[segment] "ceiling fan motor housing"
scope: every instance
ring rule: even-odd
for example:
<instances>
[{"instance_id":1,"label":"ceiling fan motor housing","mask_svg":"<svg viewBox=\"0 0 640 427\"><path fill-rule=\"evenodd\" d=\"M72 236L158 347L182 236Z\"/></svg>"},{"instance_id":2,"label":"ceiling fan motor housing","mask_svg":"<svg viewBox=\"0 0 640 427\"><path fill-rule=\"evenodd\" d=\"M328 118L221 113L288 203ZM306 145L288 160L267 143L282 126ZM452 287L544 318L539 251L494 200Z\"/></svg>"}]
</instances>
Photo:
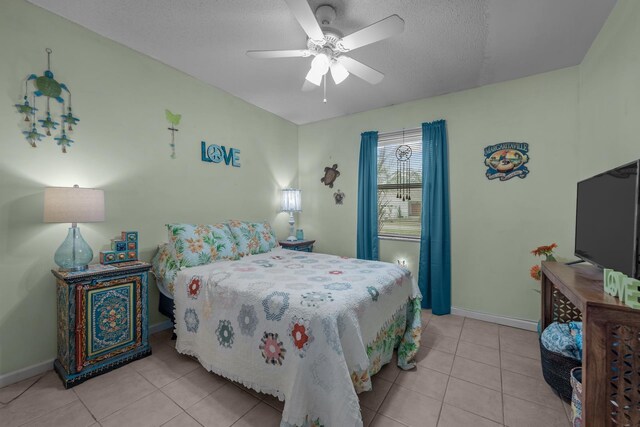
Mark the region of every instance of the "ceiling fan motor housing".
<instances>
[{"instance_id":1,"label":"ceiling fan motor housing","mask_svg":"<svg viewBox=\"0 0 640 427\"><path fill-rule=\"evenodd\" d=\"M329 26L335 20L336 16L336 12L335 8L330 5L320 5L316 10L315 15L319 23L322 27Z\"/></svg>"}]
</instances>

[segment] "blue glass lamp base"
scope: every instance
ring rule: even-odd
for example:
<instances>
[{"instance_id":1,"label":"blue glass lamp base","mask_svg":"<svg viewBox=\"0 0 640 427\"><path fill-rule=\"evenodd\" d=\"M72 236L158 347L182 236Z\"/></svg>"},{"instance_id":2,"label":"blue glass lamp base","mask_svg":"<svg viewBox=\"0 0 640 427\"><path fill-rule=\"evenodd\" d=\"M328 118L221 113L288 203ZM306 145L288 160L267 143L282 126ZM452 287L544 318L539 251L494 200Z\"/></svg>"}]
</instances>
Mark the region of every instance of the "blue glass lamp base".
<instances>
[{"instance_id":1,"label":"blue glass lamp base","mask_svg":"<svg viewBox=\"0 0 640 427\"><path fill-rule=\"evenodd\" d=\"M93 253L91 248L83 238L78 227L70 227L66 238L55 253L54 258L55 263L59 266L59 271L83 271L87 269L89 264L93 258Z\"/></svg>"}]
</instances>

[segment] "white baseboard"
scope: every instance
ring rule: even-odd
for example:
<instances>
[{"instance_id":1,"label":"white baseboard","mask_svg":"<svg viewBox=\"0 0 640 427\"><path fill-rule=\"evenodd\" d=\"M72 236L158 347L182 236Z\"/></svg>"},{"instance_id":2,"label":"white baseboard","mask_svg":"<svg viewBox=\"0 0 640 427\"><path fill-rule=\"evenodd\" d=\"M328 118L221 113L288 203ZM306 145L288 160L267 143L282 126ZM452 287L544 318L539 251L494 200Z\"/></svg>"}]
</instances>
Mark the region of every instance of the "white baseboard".
<instances>
[{"instance_id":1,"label":"white baseboard","mask_svg":"<svg viewBox=\"0 0 640 427\"><path fill-rule=\"evenodd\" d=\"M455 307L451 307L451 314L467 317L478 320L485 321L531 331L537 331L537 322L533 321L514 318L496 315L473 311Z\"/></svg>"},{"instance_id":2,"label":"white baseboard","mask_svg":"<svg viewBox=\"0 0 640 427\"><path fill-rule=\"evenodd\" d=\"M49 359L49 360L35 364L19 370L0 375L0 388L13 384L32 377L43 373L53 369L53 363L55 359Z\"/></svg>"},{"instance_id":3,"label":"white baseboard","mask_svg":"<svg viewBox=\"0 0 640 427\"><path fill-rule=\"evenodd\" d=\"M0 375L0 388L13 384L48 371L53 369L53 363L55 359L50 359L15 371ZM173 326L171 320L167 320L156 324L149 326L149 333L151 334L159 332L163 330L169 329Z\"/></svg>"}]
</instances>

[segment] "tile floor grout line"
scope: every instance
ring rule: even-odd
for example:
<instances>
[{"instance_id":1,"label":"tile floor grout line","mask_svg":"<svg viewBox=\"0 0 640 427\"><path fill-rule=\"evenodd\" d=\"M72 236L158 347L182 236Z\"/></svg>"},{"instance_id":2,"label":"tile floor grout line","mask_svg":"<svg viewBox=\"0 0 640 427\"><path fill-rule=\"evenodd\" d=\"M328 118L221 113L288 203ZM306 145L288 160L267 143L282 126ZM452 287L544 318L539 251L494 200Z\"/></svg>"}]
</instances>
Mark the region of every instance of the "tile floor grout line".
<instances>
[{"instance_id":1,"label":"tile floor grout line","mask_svg":"<svg viewBox=\"0 0 640 427\"><path fill-rule=\"evenodd\" d=\"M501 398L502 414L503 417L502 424L506 425L505 407L504 396L505 396L504 391L503 375L502 364L501 338L501 337L498 329L498 351L500 371Z\"/></svg>"},{"instance_id":2,"label":"tile floor grout line","mask_svg":"<svg viewBox=\"0 0 640 427\"><path fill-rule=\"evenodd\" d=\"M259 405L259 404L263 402L260 400L258 400L258 402L248 410L240 416L237 420L232 423L229 427L233 427L235 425L245 416L251 411Z\"/></svg>"},{"instance_id":3,"label":"tile floor grout line","mask_svg":"<svg viewBox=\"0 0 640 427\"><path fill-rule=\"evenodd\" d=\"M481 346L481 347L493 350L500 350L493 347L491 347L486 345L473 342L466 340L465 340L461 338L460 341L471 344Z\"/></svg>"},{"instance_id":4,"label":"tile floor grout line","mask_svg":"<svg viewBox=\"0 0 640 427\"><path fill-rule=\"evenodd\" d=\"M476 413L464 408L457 406L453 403L449 405L452 406L456 408L472 414L482 418L487 419L495 423L501 424L499 422ZM490 389L486 387L478 385L479 384L472 383L468 381L460 379L454 377L456 380L464 382L473 386L485 388L491 391L497 392L495 391L497 390Z\"/></svg>"},{"instance_id":5,"label":"tile floor grout line","mask_svg":"<svg viewBox=\"0 0 640 427\"><path fill-rule=\"evenodd\" d=\"M527 402L535 404L558 412L559 410L547 404L545 404L530 400L521 396L516 396L512 394L503 392L503 396L504 395ZM562 411L564 412L564 408Z\"/></svg>"},{"instance_id":6,"label":"tile floor grout line","mask_svg":"<svg viewBox=\"0 0 640 427\"><path fill-rule=\"evenodd\" d=\"M160 425L160 427L162 427L183 414L187 415L189 417L200 426L202 426L202 424L200 423L192 417L183 409L181 413L172 418Z\"/></svg>"},{"instance_id":7,"label":"tile floor grout line","mask_svg":"<svg viewBox=\"0 0 640 427\"><path fill-rule=\"evenodd\" d=\"M375 411L376 415L379 414L386 417L387 416L378 411L380 411L391 392L392 389L400 375L398 374L396 378L392 383L380 404L378 407ZM390 417L387 417L392 419L396 421L400 422L394 418ZM398 385L397 383L398 387L404 388L399 384ZM373 421L372 419L372 424L375 419L375 415ZM373 389L373 384L372 386L372 391ZM403 424L404 426L404 423L400 423ZM362 409L361 412L362 414Z\"/></svg>"},{"instance_id":8,"label":"tile floor grout line","mask_svg":"<svg viewBox=\"0 0 640 427\"><path fill-rule=\"evenodd\" d=\"M514 355L519 357L523 357L527 359L536 361L540 362L540 359L538 359L523 355L516 353L511 352L506 350L499 350L502 352L509 353L510 355Z\"/></svg>"},{"instance_id":9,"label":"tile floor grout line","mask_svg":"<svg viewBox=\"0 0 640 427\"><path fill-rule=\"evenodd\" d=\"M454 362L455 364L455 358L460 358L469 361L481 364L485 366L491 367L494 368L501 370L501 368L493 365L472 359L456 354L455 353ZM453 372L453 369L452 370L451 372ZM453 364L452 367L453 368Z\"/></svg>"},{"instance_id":10,"label":"tile floor grout line","mask_svg":"<svg viewBox=\"0 0 640 427\"><path fill-rule=\"evenodd\" d=\"M75 400L68 403L58 407L52 409L46 413L25 421L18 424L18 427L23 426L36 422L40 419L45 417L49 415L53 412L63 409L71 405L76 403L76 401ZM94 419L97 422L90 411L89 412L89 413Z\"/></svg>"},{"instance_id":11,"label":"tile floor grout line","mask_svg":"<svg viewBox=\"0 0 640 427\"><path fill-rule=\"evenodd\" d=\"M161 390L153 384L148 380L147 380L145 376L138 372L135 368L131 367L136 373L152 386L155 390L143 395L138 397L137 399L122 407L106 415L98 420L94 415L92 411L87 407L92 416L97 419L97 422L102 425L101 421L121 410L126 408L138 402L144 398L150 395L156 391ZM78 393L75 393L81 401L83 400ZM126 364L122 366L127 366ZM73 391L76 392L76 390ZM110 371L113 372L115 371Z\"/></svg>"},{"instance_id":12,"label":"tile floor grout line","mask_svg":"<svg viewBox=\"0 0 640 427\"><path fill-rule=\"evenodd\" d=\"M21 392L17 395L8 401L6 402L0 402L4 405L8 405L19 398L23 395L30 389L43 379L45 377L46 373L42 373L44 374L40 374L40 377L36 379L33 383L28 386ZM6 387L13 385L14 384L8 384ZM26 378L24 381L28 380L30 378ZM32 378L34 377L29 377Z\"/></svg>"},{"instance_id":13,"label":"tile floor grout line","mask_svg":"<svg viewBox=\"0 0 640 427\"><path fill-rule=\"evenodd\" d=\"M79 394L76 392L75 388L71 388L71 389L76 396L80 402L85 408L96 423L100 424L97 418L96 417L87 406L84 401L80 398Z\"/></svg>"},{"instance_id":14,"label":"tile floor grout line","mask_svg":"<svg viewBox=\"0 0 640 427\"><path fill-rule=\"evenodd\" d=\"M381 417L388 418L403 426L408 427L412 427L407 424L396 419L392 417L379 412L376 412L376 414L370 425L372 425L379 414Z\"/></svg>"},{"instance_id":15,"label":"tile floor grout line","mask_svg":"<svg viewBox=\"0 0 640 427\"><path fill-rule=\"evenodd\" d=\"M450 381L453 368L453 363L454 365L456 355L454 353L454 359L452 362L451 368L449 374L448 376L447 374L447 384L446 384L441 404L436 423L436 427L437 427L440 421L440 419L445 402L446 394L448 390L449 382ZM466 321L466 316L463 320L463 324L463 328ZM459 343L456 343L456 352L457 350L457 344ZM462 332L462 328L461 329Z\"/></svg>"}]
</instances>

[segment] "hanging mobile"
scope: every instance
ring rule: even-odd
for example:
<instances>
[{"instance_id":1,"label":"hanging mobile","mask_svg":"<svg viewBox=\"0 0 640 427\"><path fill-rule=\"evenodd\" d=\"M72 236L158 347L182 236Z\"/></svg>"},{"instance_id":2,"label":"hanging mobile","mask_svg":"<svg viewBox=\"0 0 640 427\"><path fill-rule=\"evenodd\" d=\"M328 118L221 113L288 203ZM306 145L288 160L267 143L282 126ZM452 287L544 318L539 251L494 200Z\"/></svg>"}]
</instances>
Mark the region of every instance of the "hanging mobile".
<instances>
[{"instance_id":1,"label":"hanging mobile","mask_svg":"<svg viewBox=\"0 0 640 427\"><path fill-rule=\"evenodd\" d=\"M35 111L37 110L34 108L31 110L32 120L28 120L32 123L30 129L23 131L23 133L29 143L33 148L37 147L36 143L40 141L45 135L39 133L36 126ZM34 106L35 104L35 94L34 96Z\"/></svg>"},{"instance_id":2,"label":"hanging mobile","mask_svg":"<svg viewBox=\"0 0 640 427\"><path fill-rule=\"evenodd\" d=\"M59 123L54 121L51 117L50 110L50 106L49 99L47 99L46 114L46 118L41 120L37 120L40 122L42 128L46 129L46 134L47 136L51 136L51 130L57 130L56 126L60 124Z\"/></svg>"},{"instance_id":3,"label":"hanging mobile","mask_svg":"<svg viewBox=\"0 0 640 427\"><path fill-rule=\"evenodd\" d=\"M48 48L44 50L47 54L47 68L41 76L32 74L27 77L25 85L24 103L15 105L19 112L26 115L24 121L28 122L32 121L31 127L23 132L27 140L32 147L36 147L36 143L40 141L44 136L37 131L36 124L36 120L44 130L45 129L46 136L52 136L52 130L57 130L57 126L62 122L61 133L58 137L54 138L62 149L63 153L66 153L66 149L73 141L67 136L66 131L73 131L73 126L78 123L79 119L73 115L71 103L71 93L69 89L66 85L55 80L53 72L51 70L51 56L52 50ZM40 119L36 119L36 99L40 97L46 97L46 115ZM52 98L62 105L62 112L59 123L52 115L50 102ZM33 96L32 103L29 103L29 94L28 83L33 80L35 90L31 93ZM68 107L65 111L65 92L68 97Z\"/></svg>"},{"instance_id":4,"label":"hanging mobile","mask_svg":"<svg viewBox=\"0 0 640 427\"><path fill-rule=\"evenodd\" d=\"M34 106L31 106L28 100L28 80L25 80L25 85L24 102L21 104L17 104L13 105L18 109L18 112L25 115L24 121L29 122L30 120L30 115L34 115L37 110Z\"/></svg>"},{"instance_id":5,"label":"hanging mobile","mask_svg":"<svg viewBox=\"0 0 640 427\"><path fill-rule=\"evenodd\" d=\"M397 188L398 186L397 198L403 201L407 201L411 200L410 189L410 178L411 174L410 165L410 159L412 155L412 150L410 146L404 144L405 140L405 132L403 128L403 134L402 138L403 144L397 147L395 154L397 161L396 180Z\"/></svg>"},{"instance_id":6,"label":"hanging mobile","mask_svg":"<svg viewBox=\"0 0 640 427\"><path fill-rule=\"evenodd\" d=\"M68 124L68 131L73 131L73 130L72 126L78 124L76 123L80 120L78 118L73 115L72 108L72 96L70 92L69 90L69 105L67 110L67 114L63 114L61 115L64 129L64 124ZM65 109L64 106L64 102L63 104L63 113Z\"/></svg>"}]
</instances>

